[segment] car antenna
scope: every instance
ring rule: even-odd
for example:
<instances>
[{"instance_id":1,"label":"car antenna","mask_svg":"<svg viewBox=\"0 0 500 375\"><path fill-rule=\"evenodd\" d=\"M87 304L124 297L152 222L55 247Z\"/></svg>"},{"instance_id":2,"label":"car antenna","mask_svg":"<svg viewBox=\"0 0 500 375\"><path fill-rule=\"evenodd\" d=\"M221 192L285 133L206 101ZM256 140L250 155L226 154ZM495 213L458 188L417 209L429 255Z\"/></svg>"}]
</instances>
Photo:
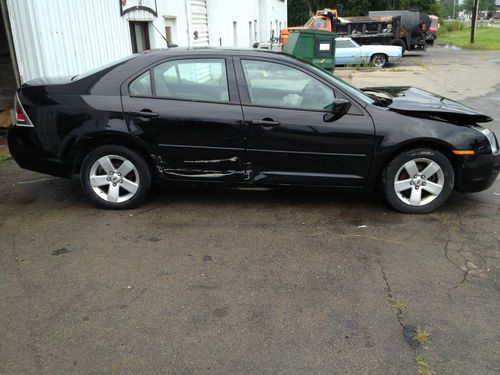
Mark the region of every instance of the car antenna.
<instances>
[{"instance_id":1,"label":"car antenna","mask_svg":"<svg viewBox=\"0 0 500 375\"><path fill-rule=\"evenodd\" d=\"M177 44L173 44L168 41L164 35L163 37L163 34L155 27L154 23L151 23L151 24L154 28L160 35L165 41L167 43L167 47L170 48L177 47Z\"/></svg>"}]
</instances>

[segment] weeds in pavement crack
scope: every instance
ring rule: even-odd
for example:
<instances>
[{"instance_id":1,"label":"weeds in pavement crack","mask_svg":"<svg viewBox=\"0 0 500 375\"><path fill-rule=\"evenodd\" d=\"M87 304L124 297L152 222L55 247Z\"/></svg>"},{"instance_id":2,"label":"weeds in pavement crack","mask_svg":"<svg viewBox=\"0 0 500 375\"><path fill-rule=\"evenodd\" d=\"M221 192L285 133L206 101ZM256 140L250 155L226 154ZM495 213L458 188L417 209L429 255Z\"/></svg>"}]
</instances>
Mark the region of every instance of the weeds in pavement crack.
<instances>
[{"instance_id":1,"label":"weeds in pavement crack","mask_svg":"<svg viewBox=\"0 0 500 375\"><path fill-rule=\"evenodd\" d=\"M381 272L386 288L386 297L389 304L393 310L395 310L398 322L403 327L403 337L410 347L415 350L416 356L415 361L417 365L419 375L432 375L432 373L425 361L421 352L420 352L423 345L428 343L431 334L430 330L423 328L419 326L415 327L404 323L403 316L403 312L407 306L400 300L394 296L392 289L386 274L384 268L380 262L376 262L379 264Z\"/></svg>"},{"instance_id":2,"label":"weeds in pavement crack","mask_svg":"<svg viewBox=\"0 0 500 375\"><path fill-rule=\"evenodd\" d=\"M421 375L432 375L432 373L430 370L423 357L421 354L418 354L415 360L418 368L418 373Z\"/></svg>"}]
</instances>

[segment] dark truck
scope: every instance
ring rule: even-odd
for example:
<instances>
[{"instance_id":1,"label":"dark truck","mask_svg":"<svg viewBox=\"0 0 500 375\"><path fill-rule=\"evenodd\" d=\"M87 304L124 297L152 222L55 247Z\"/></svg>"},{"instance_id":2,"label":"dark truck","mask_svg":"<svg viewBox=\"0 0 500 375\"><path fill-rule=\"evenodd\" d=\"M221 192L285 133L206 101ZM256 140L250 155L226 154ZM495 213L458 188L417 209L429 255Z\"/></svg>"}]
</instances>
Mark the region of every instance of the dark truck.
<instances>
[{"instance_id":1,"label":"dark truck","mask_svg":"<svg viewBox=\"0 0 500 375\"><path fill-rule=\"evenodd\" d=\"M350 37L360 44L389 44L403 47L403 54L406 50L425 49L427 45L427 40L432 37L428 31L431 21L428 15L422 12L418 9L385 11L373 11L369 12L369 16L351 17L339 17L336 9L326 9L318 11L304 26L286 28L281 30L281 43L285 45L288 35L289 29L310 29L334 32L339 36L346 36Z\"/></svg>"},{"instance_id":2,"label":"dark truck","mask_svg":"<svg viewBox=\"0 0 500 375\"><path fill-rule=\"evenodd\" d=\"M434 37L430 31L432 21L429 15L417 8L413 8L408 10L397 10L375 11L370 11L368 16L375 17L394 17L398 18L399 24L399 33L398 38L404 42L408 50L417 49L425 49L427 44L432 44ZM400 45L398 40L398 45Z\"/></svg>"}]
</instances>

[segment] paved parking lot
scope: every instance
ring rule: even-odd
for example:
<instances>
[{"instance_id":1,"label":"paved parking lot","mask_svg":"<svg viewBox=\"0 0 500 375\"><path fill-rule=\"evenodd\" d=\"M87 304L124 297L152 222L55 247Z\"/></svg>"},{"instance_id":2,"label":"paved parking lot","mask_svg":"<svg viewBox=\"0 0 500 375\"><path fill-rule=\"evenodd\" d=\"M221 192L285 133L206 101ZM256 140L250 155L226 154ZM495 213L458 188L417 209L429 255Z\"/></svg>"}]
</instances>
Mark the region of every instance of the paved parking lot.
<instances>
[{"instance_id":1,"label":"paved parking lot","mask_svg":"<svg viewBox=\"0 0 500 375\"><path fill-rule=\"evenodd\" d=\"M500 286L500 179L491 189L477 194L453 194L449 202L436 213L418 216L402 215L390 209L380 196L292 191L263 191L156 188L144 205L135 210L116 212L95 209L86 202L77 183L19 169L12 160L0 162L0 374L158 374L225 373L418 374L418 364L437 374L495 374L500 372ZM500 65L488 60L500 59L500 53L454 51L448 56L440 49L432 49L423 56L405 56L410 70L395 72L353 72L352 82L369 84L379 74L382 84L405 85L420 76L421 87L447 93L495 117L491 127L500 134ZM403 326L431 332L428 342L413 350L403 335ZM460 61L478 61L482 75L468 78L470 85L462 84ZM433 75L448 82L446 88L432 81ZM445 70L439 61L451 64Z\"/></svg>"}]
</instances>

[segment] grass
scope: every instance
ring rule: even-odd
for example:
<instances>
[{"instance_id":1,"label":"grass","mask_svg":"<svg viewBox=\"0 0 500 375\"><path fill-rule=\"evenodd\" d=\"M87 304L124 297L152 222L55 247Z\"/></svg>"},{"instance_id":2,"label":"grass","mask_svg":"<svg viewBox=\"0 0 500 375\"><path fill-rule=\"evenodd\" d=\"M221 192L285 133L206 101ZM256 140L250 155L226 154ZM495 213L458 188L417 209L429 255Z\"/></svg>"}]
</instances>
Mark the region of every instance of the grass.
<instances>
[{"instance_id":1,"label":"grass","mask_svg":"<svg viewBox=\"0 0 500 375\"><path fill-rule=\"evenodd\" d=\"M403 311L407 306L402 302L398 299L393 297L394 296L388 296L388 301L392 308L396 310L398 310L399 313Z\"/></svg>"},{"instance_id":2,"label":"grass","mask_svg":"<svg viewBox=\"0 0 500 375\"><path fill-rule=\"evenodd\" d=\"M490 50L500 50L500 28L488 27L480 27L476 29L475 42L474 44L470 44L470 37L471 29L469 28L457 31L445 32L439 32L437 40L438 44L452 44L467 49Z\"/></svg>"},{"instance_id":3,"label":"grass","mask_svg":"<svg viewBox=\"0 0 500 375\"><path fill-rule=\"evenodd\" d=\"M422 344L422 345L427 343L431 335L430 331L429 331L418 326L417 326L416 330L415 339Z\"/></svg>"},{"instance_id":4,"label":"grass","mask_svg":"<svg viewBox=\"0 0 500 375\"><path fill-rule=\"evenodd\" d=\"M420 353L418 356L417 354L416 361L415 359L418 369L418 373L421 375L432 375L432 373L430 370L423 357Z\"/></svg>"},{"instance_id":5,"label":"grass","mask_svg":"<svg viewBox=\"0 0 500 375\"><path fill-rule=\"evenodd\" d=\"M427 70L429 69L428 65L419 60L420 61L415 61L415 64L418 66L422 67L422 68Z\"/></svg>"}]
</instances>

